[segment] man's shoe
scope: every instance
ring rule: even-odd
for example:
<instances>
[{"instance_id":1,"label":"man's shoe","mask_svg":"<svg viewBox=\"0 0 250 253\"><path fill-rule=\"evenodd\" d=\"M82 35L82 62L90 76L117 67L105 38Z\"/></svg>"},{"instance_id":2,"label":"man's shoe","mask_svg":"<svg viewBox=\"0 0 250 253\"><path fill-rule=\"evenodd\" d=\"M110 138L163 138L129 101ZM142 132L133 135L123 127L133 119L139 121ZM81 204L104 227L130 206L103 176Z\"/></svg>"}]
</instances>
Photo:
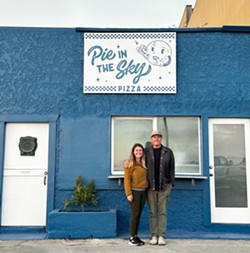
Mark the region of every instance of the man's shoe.
<instances>
[{"instance_id":1,"label":"man's shoe","mask_svg":"<svg viewBox=\"0 0 250 253\"><path fill-rule=\"evenodd\" d=\"M139 243L138 237L133 237L129 239L129 245L134 246L140 246L140 241Z\"/></svg>"},{"instance_id":2,"label":"man's shoe","mask_svg":"<svg viewBox=\"0 0 250 253\"><path fill-rule=\"evenodd\" d=\"M150 245L156 245L158 242L157 237L155 236L153 236L149 242Z\"/></svg>"},{"instance_id":3,"label":"man's shoe","mask_svg":"<svg viewBox=\"0 0 250 253\"><path fill-rule=\"evenodd\" d=\"M165 240L161 235L158 239L158 245L162 246L166 245L166 241Z\"/></svg>"}]
</instances>

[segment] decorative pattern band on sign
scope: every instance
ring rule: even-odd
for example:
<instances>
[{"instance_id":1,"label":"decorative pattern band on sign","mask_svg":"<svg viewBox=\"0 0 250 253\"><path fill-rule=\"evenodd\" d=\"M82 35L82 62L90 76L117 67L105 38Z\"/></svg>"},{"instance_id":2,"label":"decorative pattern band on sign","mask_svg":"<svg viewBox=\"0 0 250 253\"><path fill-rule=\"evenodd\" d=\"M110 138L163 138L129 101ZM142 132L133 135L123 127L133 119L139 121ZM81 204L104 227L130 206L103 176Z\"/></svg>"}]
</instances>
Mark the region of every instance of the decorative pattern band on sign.
<instances>
[{"instance_id":1,"label":"decorative pattern band on sign","mask_svg":"<svg viewBox=\"0 0 250 253\"><path fill-rule=\"evenodd\" d=\"M85 35L85 39L92 39L90 40L97 39L138 39L175 39L176 35L175 33L139 33L141 34L135 33L91 33Z\"/></svg>"},{"instance_id":2,"label":"decorative pattern band on sign","mask_svg":"<svg viewBox=\"0 0 250 253\"><path fill-rule=\"evenodd\" d=\"M84 88L84 92L97 93L115 92L118 93L132 93L137 92L137 88L133 86L85 86ZM176 91L176 87L174 86L143 86L141 91L140 89L140 93L159 93L166 92L175 93Z\"/></svg>"}]
</instances>

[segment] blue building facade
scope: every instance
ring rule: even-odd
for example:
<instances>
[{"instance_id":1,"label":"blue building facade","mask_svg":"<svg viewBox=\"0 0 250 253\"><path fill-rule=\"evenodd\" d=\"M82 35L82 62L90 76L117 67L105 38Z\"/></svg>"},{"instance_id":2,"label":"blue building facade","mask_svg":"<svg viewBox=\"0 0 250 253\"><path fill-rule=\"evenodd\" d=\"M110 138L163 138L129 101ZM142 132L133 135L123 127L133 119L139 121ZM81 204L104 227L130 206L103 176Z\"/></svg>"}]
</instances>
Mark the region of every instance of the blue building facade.
<instances>
[{"instance_id":1,"label":"blue building facade","mask_svg":"<svg viewBox=\"0 0 250 253\"><path fill-rule=\"evenodd\" d=\"M47 191L46 217L53 209L62 209L64 199L71 195L75 179L80 174L86 182L94 178L99 199L98 209L117 209L117 235L129 235L129 222L130 210L125 196L122 176L112 176L112 123L114 117L191 117L199 119L199 139L200 169L198 173L177 173L175 186L172 193L168 209L168 235L184 237L186 233L194 233L193 236L203 233L217 233L221 237L229 233L250 234L250 220L247 214L248 208L249 182L247 177L250 171L247 154L249 142L248 136L250 113L250 63L249 52L250 38L249 29L198 29L192 30L176 29L177 94L83 94L83 60L84 32L93 30L82 29L0 28L0 181L1 213L6 201L3 194L6 163L6 128L9 124L30 123L47 123L49 128L49 137ZM219 195L217 191L218 185L212 185L216 172L215 167L220 165L215 162L216 147L220 145L216 141L217 133L225 129L228 123L234 130L240 124L243 128L241 138L245 162L241 169L245 171L240 185L244 184L245 200L239 205L218 204L211 194L215 193ZM146 205L141 220L140 232L149 235L148 209ZM1 214L1 229L10 226L14 228L21 225L4 223L4 219L8 219ZM223 220L223 211L228 210L230 218ZM168 29L158 29L145 32L169 32ZM237 143L235 143L235 150L241 149ZM229 212L241 209L231 216ZM144 32L140 30L129 30L129 32ZM214 134L217 126L223 126ZM98 32L107 32L107 30L98 30ZM232 166L227 159L227 166ZM230 142L224 141L226 147ZM237 220L240 215L243 220ZM48 225L45 220L45 230ZM233 186L238 182L233 181Z\"/></svg>"}]
</instances>

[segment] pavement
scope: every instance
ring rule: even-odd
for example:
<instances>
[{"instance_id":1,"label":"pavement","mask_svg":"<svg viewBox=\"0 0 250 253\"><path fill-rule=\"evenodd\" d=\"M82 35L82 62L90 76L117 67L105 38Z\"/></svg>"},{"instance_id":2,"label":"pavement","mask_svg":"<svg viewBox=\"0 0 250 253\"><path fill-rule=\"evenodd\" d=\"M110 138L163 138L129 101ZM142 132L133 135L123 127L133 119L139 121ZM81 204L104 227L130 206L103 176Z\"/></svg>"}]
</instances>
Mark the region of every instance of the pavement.
<instances>
[{"instance_id":1,"label":"pavement","mask_svg":"<svg viewBox=\"0 0 250 253\"><path fill-rule=\"evenodd\" d=\"M167 239L167 244L163 246L154 245L156 246L149 245L149 241L145 240L145 246L130 246L127 239L116 238L114 239L92 239L70 240L59 239L51 240L52 239L44 240L10 240L0 241L0 253L77 253L92 252L103 253L101 252L118 253L126 252L159 253L163 252L166 253L237 253L250 253L250 240L208 240L186 239Z\"/></svg>"}]
</instances>

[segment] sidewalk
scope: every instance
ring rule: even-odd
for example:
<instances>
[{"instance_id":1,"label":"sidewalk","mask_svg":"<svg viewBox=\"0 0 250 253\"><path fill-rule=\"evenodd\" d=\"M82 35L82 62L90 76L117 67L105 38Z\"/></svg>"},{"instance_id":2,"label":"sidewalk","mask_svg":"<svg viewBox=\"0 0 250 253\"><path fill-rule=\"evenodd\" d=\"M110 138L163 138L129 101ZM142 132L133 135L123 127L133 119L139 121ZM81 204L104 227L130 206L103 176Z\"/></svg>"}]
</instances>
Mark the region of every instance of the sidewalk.
<instances>
[{"instance_id":1,"label":"sidewalk","mask_svg":"<svg viewBox=\"0 0 250 253\"><path fill-rule=\"evenodd\" d=\"M117 253L127 252L158 253L164 252L165 253L234 253L238 252L245 253L250 253L250 241L230 240L203 240L167 239L167 246L152 246L148 244L148 240L145 239L146 245L142 246L129 246L127 240L114 238L116 239L97 239L75 240L40 240L0 241L0 253L74 253L95 252L100 253L104 252Z\"/></svg>"}]
</instances>

